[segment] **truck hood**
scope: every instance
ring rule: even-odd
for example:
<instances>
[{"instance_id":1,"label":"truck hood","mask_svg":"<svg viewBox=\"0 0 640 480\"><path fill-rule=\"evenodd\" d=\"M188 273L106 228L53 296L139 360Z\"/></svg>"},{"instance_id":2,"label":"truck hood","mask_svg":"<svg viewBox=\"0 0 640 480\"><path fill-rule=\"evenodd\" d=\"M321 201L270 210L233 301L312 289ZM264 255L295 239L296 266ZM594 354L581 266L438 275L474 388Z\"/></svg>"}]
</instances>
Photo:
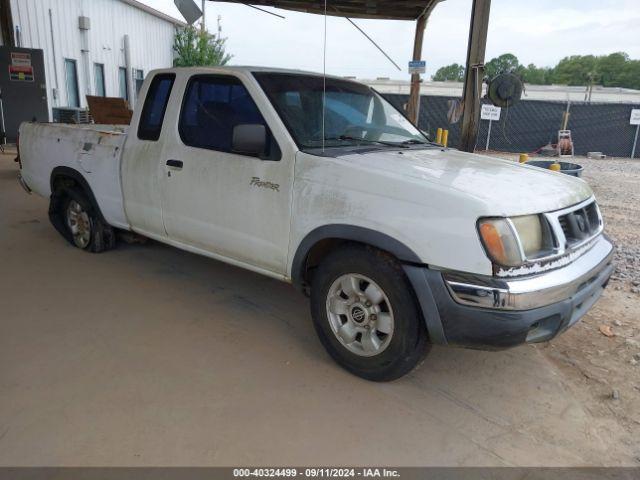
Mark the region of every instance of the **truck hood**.
<instances>
[{"instance_id":1,"label":"truck hood","mask_svg":"<svg viewBox=\"0 0 640 480\"><path fill-rule=\"evenodd\" d=\"M341 158L371 171L376 170L385 171L387 175L399 176L457 190L486 204L492 215L512 216L553 211L576 204L592 196L593 192L587 183L575 177L531 166L524 165L508 160L452 150L434 149L407 149L405 150L369 151L365 153L351 154Z\"/></svg>"}]
</instances>

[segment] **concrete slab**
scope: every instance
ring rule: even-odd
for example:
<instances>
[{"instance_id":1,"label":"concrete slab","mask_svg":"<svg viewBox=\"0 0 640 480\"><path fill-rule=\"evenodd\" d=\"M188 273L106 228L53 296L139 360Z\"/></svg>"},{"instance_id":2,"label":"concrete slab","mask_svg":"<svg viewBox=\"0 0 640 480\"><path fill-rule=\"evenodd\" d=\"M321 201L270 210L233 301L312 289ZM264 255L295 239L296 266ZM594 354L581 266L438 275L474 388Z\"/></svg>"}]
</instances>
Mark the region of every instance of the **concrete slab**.
<instances>
[{"instance_id":1,"label":"concrete slab","mask_svg":"<svg viewBox=\"0 0 640 480\"><path fill-rule=\"evenodd\" d=\"M102 255L87 254L68 245L47 222L47 200L25 194L16 183L16 166L4 155L0 163L0 466L279 465L518 465L523 466L616 465L629 459L608 441L610 426L596 422L563 385L563 377L533 346L497 353L437 348L418 371L391 384L374 384L355 378L335 365L321 347L312 328L307 300L286 284L155 243L142 246L127 246Z\"/></svg>"}]
</instances>

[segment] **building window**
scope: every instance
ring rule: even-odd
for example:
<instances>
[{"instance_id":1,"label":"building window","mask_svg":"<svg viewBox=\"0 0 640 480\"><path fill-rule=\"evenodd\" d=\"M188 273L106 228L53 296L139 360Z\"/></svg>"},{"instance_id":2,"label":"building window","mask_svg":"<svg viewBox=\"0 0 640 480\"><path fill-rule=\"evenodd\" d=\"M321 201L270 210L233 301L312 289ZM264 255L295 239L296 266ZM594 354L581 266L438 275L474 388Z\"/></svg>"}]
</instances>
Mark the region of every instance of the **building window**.
<instances>
[{"instance_id":1,"label":"building window","mask_svg":"<svg viewBox=\"0 0 640 480\"><path fill-rule=\"evenodd\" d=\"M119 96L124 99L128 101L129 99L128 85L127 76L127 70L123 67L119 67Z\"/></svg>"},{"instance_id":2,"label":"building window","mask_svg":"<svg viewBox=\"0 0 640 480\"><path fill-rule=\"evenodd\" d=\"M65 73L66 85L68 104L69 107L80 108L80 102L78 82L77 69L76 61L69 59L65 59Z\"/></svg>"},{"instance_id":3,"label":"building window","mask_svg":"<svg viewBox=\"0 0 640 480\"><path fill-rule=\"evenodd\" d=\"M163 122L172 88L176 76L172 74L159 74L154 77L147 94L144 105L138 131L138 138L142 140L156 141L160 138Z\"/></svg>"},{"instance_id":4,"label":"building window","mask_svg":"<svg viewBox=\"0 0 640 480\"><path fill-rule=\"evenodd\" d=\"M136 97L137 100L144 81L144 70L134 69L133 72L133 77L135 89Z\"/></svg>"},{"instance_id":5,"label":"building window","mask_svg":"<svg viewBox=\"0 0 640 480\"><path fill-rule=\"evenodd\" d=\"M104 72L104 65L96 63L94 66L95 90L95 95L101 97L106 97L106 90Z\"/></svg>"}]
</instances>

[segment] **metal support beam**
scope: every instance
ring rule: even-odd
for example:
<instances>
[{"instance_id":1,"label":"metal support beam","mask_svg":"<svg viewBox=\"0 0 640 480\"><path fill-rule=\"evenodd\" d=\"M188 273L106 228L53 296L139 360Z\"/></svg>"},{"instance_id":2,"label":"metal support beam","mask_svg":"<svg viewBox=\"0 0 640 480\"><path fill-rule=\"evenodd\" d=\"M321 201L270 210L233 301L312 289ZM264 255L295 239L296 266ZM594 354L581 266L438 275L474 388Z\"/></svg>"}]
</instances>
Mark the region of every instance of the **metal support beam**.
<instances>
[{"instance_id":1,"label":"metal support beam","mask_svg":"<svg viewBox=\"0 0 640 480\"><path fill-rule=\"evenodd\" d=\"M474 151L477 141L481 106L480 102L482 93L487 36L490 12L491 0L473 0L470 28L463 99L463 113L462 120L460 150L470 152Z\"/></svg>"},{"instance_id":2,"label":"metal support beam","mask_svg":"<svg viewBox=\"0 0 640 480\"><path fill-rule=\"evenodd\" d=\"M409 119L414 125L418 125L420 105L420 93L421 79L419 74L412 74L411 79L411 85L410 96L407 108L407 115ZM424 34L425 32L428 15L424 14L417 19L412 61L418 61L422 59L422 53Z\"/></svg>"}]
</instances>

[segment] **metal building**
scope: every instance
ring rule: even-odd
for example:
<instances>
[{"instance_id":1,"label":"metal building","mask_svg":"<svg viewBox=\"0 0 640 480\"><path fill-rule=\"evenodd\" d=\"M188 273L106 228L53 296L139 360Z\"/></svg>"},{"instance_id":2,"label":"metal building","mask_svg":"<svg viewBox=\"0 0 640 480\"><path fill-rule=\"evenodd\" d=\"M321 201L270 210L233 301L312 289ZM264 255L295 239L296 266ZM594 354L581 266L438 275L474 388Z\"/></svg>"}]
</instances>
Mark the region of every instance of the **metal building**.
<instances>
[{"instance_id":1,"label":"metal building","mask_svg":"<svg viewBox=\"0 0 640 480\"><path fill-rule=\"evenodd\" d=\"M176 29L186 25L182 22L134 0L2 0L0 11L0 24L2 28L2 45L43 50L46 79L47 100L51 120L54 111L60 108L86 108L86 95L121 97L135 105L137 93L146 74L153 69L171 67L173 60L173 44Z\"/></svg>"}]
</instances>

